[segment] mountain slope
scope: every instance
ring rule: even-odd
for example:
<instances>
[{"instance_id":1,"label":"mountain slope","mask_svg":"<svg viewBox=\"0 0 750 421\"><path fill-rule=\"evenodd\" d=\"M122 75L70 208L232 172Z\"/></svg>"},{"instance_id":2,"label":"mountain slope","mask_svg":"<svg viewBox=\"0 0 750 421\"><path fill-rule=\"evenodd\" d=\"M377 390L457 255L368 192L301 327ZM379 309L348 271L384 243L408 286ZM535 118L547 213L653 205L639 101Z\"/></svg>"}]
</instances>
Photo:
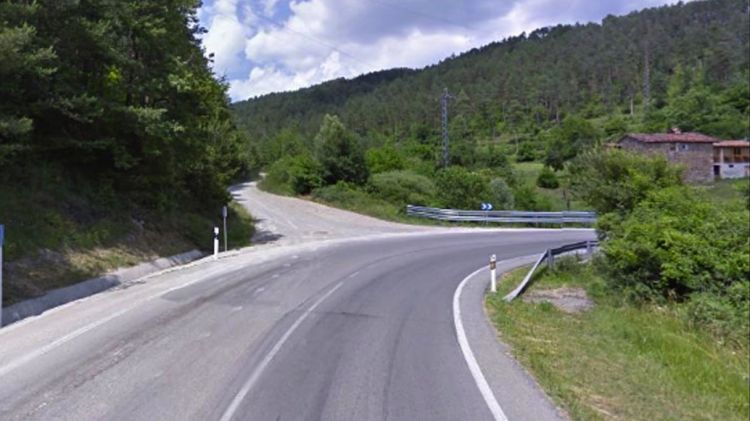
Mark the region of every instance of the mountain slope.
<instances>
[{"instance_id":1,"label":"mountain slope","mask_svg":"<svg viewBox=\"0 0 750 421\"><path fill-rule=\"evenodd\" d=\"M647 122L645 129L657 129L681 122L657 114L668 101L671 78L682 69L689 69L689 74L700 73L704 84L716 90L736 89L739 98L734 107L747 114L746 91L748 71L748 4L742 0L709 0L643 10L619 17L607 16L601 24L565 25L543 28L482 47L417 71L402 70L381 72L350 80L338 80L294 92L268 95L233 104L235 119L255 140L273 138L284 128L294 130L309 138L317 131L324 113L338 114L346 126L362 135L380 134L395 139L412 138L433 144L437 139L439 124L439 95L446 86L456 97L451 110L451 128L458 138L491 138L495 136L533 134L574 113L590 118L622 113L639 116ZM746 124L715 135L737 137L747 136Z\"/></svg>"}]
</instances>

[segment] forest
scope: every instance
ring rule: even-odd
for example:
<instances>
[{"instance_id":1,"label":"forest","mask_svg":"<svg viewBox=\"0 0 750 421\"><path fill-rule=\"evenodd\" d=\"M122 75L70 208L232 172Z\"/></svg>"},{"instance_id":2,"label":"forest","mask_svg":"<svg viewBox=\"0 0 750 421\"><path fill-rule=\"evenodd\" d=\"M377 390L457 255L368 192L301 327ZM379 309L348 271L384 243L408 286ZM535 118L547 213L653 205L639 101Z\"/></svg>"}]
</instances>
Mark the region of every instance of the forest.
<instances>
[{"instance_id":1,"label":"forest","mask_svg":"<svg viewBox=\"0 0 750 421\"><path fill-rule=\"evenodd\" d=\"M197 19L198 0L109 1L105 0L0 1L0 222L6 226L7 240L5 251L7 280L5 300L37 295L42 289L89 276L113 266L131 264L146 258L204 247L220 208L230 200L227 188L230 182L248 172L248 137L232 123L226 85L213 73L200 41L203 31Z\"/></svg>"},{"instance_id":2,"label":"forest","mask_svg":"<svg viewBox=\"0 0 750 421\"><path fill-rule=\"evenodd\" d=\"M550 26L499 41L419 70L397 69L373 73L349 80L339 79L289 93L276 93L232 104L237 123L249 133L262 164L269 165L287 153L284 145L300 143L310 148L326 114L336 115L364 150L390 144L406 157L420 157L426 167L439 168L441 156L440 95L446 87L453 97L449 105L450 163L472 169L487 168L490 154L497 152L515 161L539 161L558 170L581 150L596 144L611 141L626 131L661 132L676 125L684 131L697 131L723 138L738 139L748 137L748 110L750 105L748 85L748 4L741 0L707 0L641 10L621 17L608 16L600 23Z\"/></svg>"}]
</instances>

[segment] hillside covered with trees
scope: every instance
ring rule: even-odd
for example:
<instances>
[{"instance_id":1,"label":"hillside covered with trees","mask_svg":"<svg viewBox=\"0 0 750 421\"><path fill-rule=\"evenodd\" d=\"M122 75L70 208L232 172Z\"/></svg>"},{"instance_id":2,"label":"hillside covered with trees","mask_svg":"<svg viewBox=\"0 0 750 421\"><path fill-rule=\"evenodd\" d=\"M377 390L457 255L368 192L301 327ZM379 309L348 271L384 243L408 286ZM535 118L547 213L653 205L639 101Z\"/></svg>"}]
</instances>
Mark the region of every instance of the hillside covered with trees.
<instances>
[{"instance_id":1,"label":"hillside covered with trees","mask_svg":"<svg viewBox=\"0 0 750 421\"><path fill-rule=\"evenodd\" d=\"M542 28L497 42L417 71L393 70L375 73L348 80L336 80L294 92L272 94L233 104L236 120L251 136L265 165L281 157L280 145L296 139L309 146L326 113L338 116L345 127L359 137L364 149L392 142L407 156L419 155L431 164L438 164L440 155L440 95L445 87L455 96L450 105L451 163L467 167L484 167L489 145L498 146L501 152L520 161L541 160L559 169L582 148L617 136L626 131L661 132L674 125L685 131L698 131L724 138L748 137L748 4L742 0L706 0L642 10L622 17L608 16L600 24L566 25Z\"/></svg>"},{"instance_id":2,"label":"hillside covered with trees","mask_svg":"<svg viewBox=\"0 0 750 421\"><path fill-rule=\"evenodd\" d=\"M112 1L93 0L73 1L0 1L0 216L0 222L6 226L6 298L22 298L120 264L132 264L140 259L208 245L210 230L221 206L230 199L226 190L230 181L248 171L246 138L232 123L225 85L215 77L202 48L196 10L200 2L194 0Z\"/></svg>"}]
</instances>

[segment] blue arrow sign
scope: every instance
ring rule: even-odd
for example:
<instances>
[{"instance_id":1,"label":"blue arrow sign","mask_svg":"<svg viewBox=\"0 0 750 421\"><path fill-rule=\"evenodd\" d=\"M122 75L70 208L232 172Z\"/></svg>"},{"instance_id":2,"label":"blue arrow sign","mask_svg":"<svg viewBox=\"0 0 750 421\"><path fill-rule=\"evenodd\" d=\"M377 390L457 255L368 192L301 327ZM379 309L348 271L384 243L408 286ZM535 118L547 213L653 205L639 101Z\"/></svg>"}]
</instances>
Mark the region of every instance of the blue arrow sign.
<instances>
[{"instance_id":1,"label":"blue arrow sign","mask_svg":"<svg viewBox=\"0 0 750 421\"><path fill-rule=\"evenodd\" d=\"M3 247L4 239L4 225L0 224L0 247Z\"/></svg>"},{"instance_id":2,"label":"blue arrow sign","mask_svg":"<svg viewBox=\"0 0 750 421\"><path fill-rule=\"evenodd\" d=\"M491 203L482 203L481 206L481 210L485 211L489 211L493 209L493 207Z\"/></svg>"}]
</instances>

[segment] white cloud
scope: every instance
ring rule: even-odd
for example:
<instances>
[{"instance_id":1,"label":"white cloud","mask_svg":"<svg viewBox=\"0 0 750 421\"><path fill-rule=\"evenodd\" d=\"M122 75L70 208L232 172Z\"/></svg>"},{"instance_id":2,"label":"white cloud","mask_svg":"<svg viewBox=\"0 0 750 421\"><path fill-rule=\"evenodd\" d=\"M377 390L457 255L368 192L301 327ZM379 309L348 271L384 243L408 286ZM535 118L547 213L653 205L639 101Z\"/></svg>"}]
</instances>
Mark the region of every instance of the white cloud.
<instances>
[{"instance_id":1,"label":"white cloud","mask_svg":"<svg viewBox=\"0 0 750 421\"><path fill-rule=\"evenodd\" d=\"M242 64L243 58L240 54L244 45L248 30L245 25L239 22L237 12L237 0L217 0L211 9L205 10L212 15L210 22L207 27L208 32L203 39L203 43L207 51L214 54L214 70L220 75L227 74L233 69Z\"/></svg>"},{"instance_id":2,"label":"white cloud","mask_svg":"<svg viewBox=\"0 0 750 421\"><path fill-rule=\"evenodd\" d=\"M230 95L236 100L278 91L292 90L338 77L350 77L367 72L395 67L420 67L434 63L450 55L540 27L562 23L598 21L608 14L621 14L640 8L664 4L665 0L574 0L563 2L555 0L286 0L214 0L213 4L204 7L200 16L209 16L208 33L203 40L207 50L216 54L214 69L220 74L230 74Z\"/></svg>"}]
</instances>

